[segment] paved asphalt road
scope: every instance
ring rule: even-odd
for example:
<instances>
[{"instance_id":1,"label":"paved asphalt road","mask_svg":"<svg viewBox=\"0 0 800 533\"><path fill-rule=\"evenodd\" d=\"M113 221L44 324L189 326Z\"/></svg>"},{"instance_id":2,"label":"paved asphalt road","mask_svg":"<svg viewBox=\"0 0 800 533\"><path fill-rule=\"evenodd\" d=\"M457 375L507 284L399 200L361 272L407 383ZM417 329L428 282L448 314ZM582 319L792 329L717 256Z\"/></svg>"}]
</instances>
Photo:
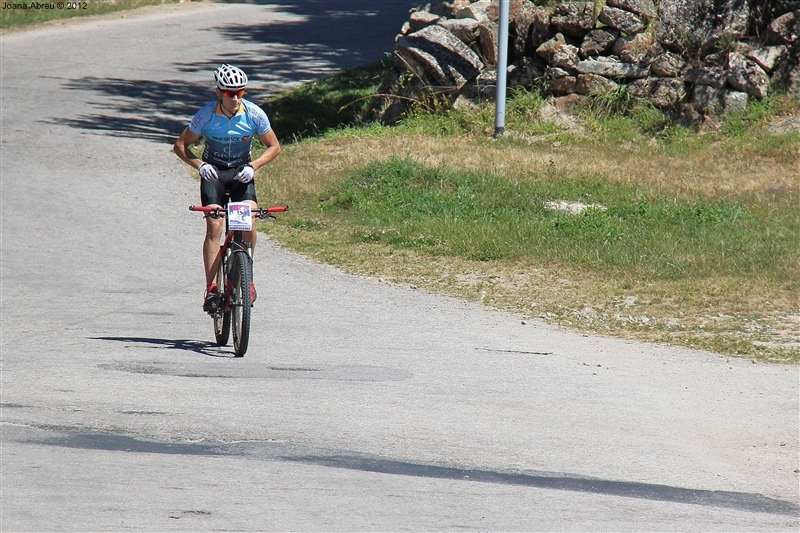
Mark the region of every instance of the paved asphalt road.
<instances>
[{"instance_id":1,"label":"paved asphalt road","mask_svg":"<svg viewBox=\"0 0 800 533\"><path fill-rule=\"evenodd\" d=\"M250 350L242 360L211 344L211 324L200 308L203 285L199 255L203 222L186 208L197 201L197 181L170 151L171 142L199 106L211 98L210 71L223 60L243 65L263 92L379 58L407 15L409 1L284 1L270 4L181 4L118 17L56 25L2 37L2 458L1 531L237 530L368 531L423 530L563 530L798 531L798 368L732 360L702 352L576 335L409 288L351 276L260 241L255 274L259 289Z\"/></svg>"}]
</instances>

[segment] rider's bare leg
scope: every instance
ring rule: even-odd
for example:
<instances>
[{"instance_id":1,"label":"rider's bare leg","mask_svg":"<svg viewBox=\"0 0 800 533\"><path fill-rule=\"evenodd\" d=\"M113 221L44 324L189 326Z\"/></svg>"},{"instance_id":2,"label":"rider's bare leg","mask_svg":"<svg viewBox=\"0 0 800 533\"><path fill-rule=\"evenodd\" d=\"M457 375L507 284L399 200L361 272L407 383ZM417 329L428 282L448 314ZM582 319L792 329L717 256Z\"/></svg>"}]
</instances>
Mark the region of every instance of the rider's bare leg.
<instances>
[{"instance_id":1,"label":"rider's bare leg","mask_svg":"<svg viewBox=\"0 0 800 533\"><path fill-rule=\"evenodd\" d=\"M218 257L220 246L220 242L224 229L224 218L215 219L211 217L206 217L206 233L203 244L203 257L206 276L206 283L209 285L216 282L218 267ZM207 207L221 208L221 205L212 204Z\"/></svg>"},{"instance_id":2,"label":"rider's bare leg","mask_svg":"<svg viewBox=\"0 0 800 533\"><path fill-rule=\"evenodd\" d=\"M253 227L252 231L243 233L243 240L249 243L251 247L253 253L255 248L257 238L256 221L253 217ZM251 209L256 209L258 206L256 202L250 201L245 202L250 205Z\"/></svg>"}]
</instances>

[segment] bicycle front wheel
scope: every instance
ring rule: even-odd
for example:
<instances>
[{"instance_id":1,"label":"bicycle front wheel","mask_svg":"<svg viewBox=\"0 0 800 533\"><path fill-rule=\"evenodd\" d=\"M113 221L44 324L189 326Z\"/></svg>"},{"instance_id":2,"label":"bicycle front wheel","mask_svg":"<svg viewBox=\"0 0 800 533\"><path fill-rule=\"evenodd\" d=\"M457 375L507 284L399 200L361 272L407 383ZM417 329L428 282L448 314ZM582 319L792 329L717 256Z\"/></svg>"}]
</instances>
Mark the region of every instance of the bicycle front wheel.
<instances>
[{"instance_id":1,"label":"bicycle front wheel","mask_svg":"<svg viewBox=\"0 0 800 533\"><path fill-rule=\"evenodd\" d=\"M220 301L217 309L213 314L215 338L218 345L223 346L227 345L230 336L231 322L231 313L230 309L227 305L228 290L226 280L224 262L221 258L219 262L217 281L218 289L220 296Z\"/></svg>"},{"instance_id":2,"label":"bicycle front wheel","mask_svg":"<svg viewBox=\"0 0 800 533\"><path fill-rule=\"evenodd\" d=\"M250 288L252 277L251 260L247 252L238 252L233 255L229 276L233 289L231 302L232 310L232 321L234 350L236 357L243 357L248 347L252 302L250 296Z\"/></svg>"}]
</instances>

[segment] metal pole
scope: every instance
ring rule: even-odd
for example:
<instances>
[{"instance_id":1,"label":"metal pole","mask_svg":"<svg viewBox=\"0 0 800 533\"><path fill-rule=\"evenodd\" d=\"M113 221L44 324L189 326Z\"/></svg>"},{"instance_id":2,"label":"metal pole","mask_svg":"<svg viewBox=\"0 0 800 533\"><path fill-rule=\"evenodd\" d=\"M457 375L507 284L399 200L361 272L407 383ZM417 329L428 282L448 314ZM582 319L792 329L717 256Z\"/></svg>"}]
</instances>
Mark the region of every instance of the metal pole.
<instances>
[{"instance_id":1,"label":"metal pole","mask_svg":"<svg viewBox=\"0 0 800 533\"><path fill-rule=\"evenodd\" d=\"M509 0L500 0L498 43L498 53L496 71L496 101L495 128L494 139L500 138L504 134L505 126L506 88L507 70L509 22Z\"/></svg>"}]
</instances>

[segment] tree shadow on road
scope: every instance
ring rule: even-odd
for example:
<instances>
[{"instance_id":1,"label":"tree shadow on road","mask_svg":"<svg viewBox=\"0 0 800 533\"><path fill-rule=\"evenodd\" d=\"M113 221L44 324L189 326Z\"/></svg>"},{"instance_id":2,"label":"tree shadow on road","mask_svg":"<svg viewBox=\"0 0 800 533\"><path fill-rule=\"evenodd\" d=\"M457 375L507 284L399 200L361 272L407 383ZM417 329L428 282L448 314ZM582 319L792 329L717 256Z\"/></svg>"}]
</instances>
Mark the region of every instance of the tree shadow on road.
<instances>
[{"instance_id":1,"label":"tree shadow on road","mask_svg":"<svg viewBox=\"0 0 800 533\"><path fill-rule=\"evenodd\" d=\"M228 41L242 43L241 51L237 56L221 51L219 56L205 58L189 64L177 61L169 65L165 52L165 67L175 70L177 78L164 80L88 77L65 81L65 89L87 93L87 99L100 111L68 118L53 118L47 123L68 125L80 130L105 135L143 139L158 143L172 143L186 126L195 112L214 99L212 73L219 64L227 62L240 66L251 76L253 89L250 98L257 102L266 95L294 85L328 76L347 68L366 65L384 58L392 50L394 37L408 16L408 10L415 2L408 0L302 0L250 1L282 15L272 22L257 23L225 24L205 30L219 33ZM181 73L208 73L207 82L193 82L179 77Z\"/></svg>"},{"instance_id":2,"label":"tree shadow on road","mask_svg":"<svg viewBox=\"0 0 800 533\"><path fill-rule=\"evenodd\" d=\"M230 24L216 29L227 39L257 46L258 52L245 55L236 59L237 65L254 74L255 81L280 86L310 81L349 68L368 65L386 58L393 50L395 36L400 32L402 25L408 18L410 8L419 2L408 0L309 0L297 1L287 0L272 0L263 3L279 7L278 13L290 14L292 18L256 24ZM221 62L232 61L227 55L205 61L196 62L181 69L186 72L210 71Z\"/></svg>"},{"instance_id":3,"label":"tree shadow on road","mask_svg":"<svg viewBox=\"0 0 800 533\"><path fill-rule=\"evenodd\" d=\"M215 98L210 84L206 86L193 86L183 80L171 80L157 81L134 79L86 77L65 82L65 89L98 93L112 99L96 106L104 109L104 113L77 116L73 118L53 119L49 122L55 124L65 124L81 130L85 130L122 137L143 139L161 143L173 143L180 133L186 127L191 116L201 107Z\"/></svg>"}]
</instances>

